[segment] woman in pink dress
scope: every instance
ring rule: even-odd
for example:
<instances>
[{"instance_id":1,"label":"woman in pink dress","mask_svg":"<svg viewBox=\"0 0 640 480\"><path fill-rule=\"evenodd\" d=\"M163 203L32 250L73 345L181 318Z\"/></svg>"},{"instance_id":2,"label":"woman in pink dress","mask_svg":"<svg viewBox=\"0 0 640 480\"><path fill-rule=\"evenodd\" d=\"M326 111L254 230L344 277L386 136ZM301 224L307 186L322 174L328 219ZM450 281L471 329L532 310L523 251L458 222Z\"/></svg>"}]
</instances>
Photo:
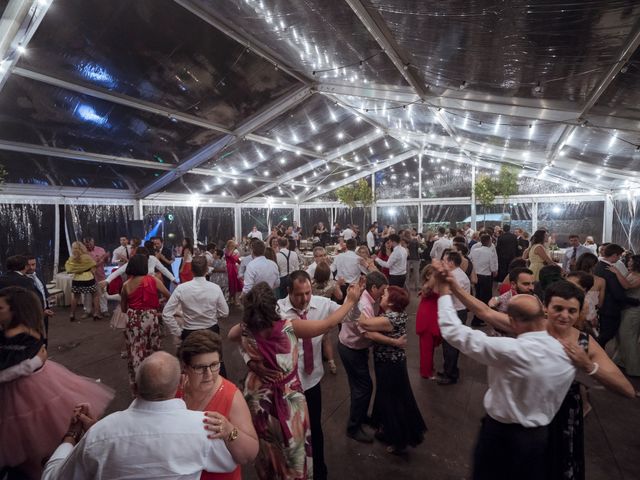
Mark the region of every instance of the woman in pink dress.
<instances>
[{"instance_id":1,"label":"woman in pink dress","mask_svg":"<svg viewBox=\"0 0 640 480\"><path fill-rule=\"evenodd\" d=\"M127 324L124 332L126 345L129 377L131 386L135 381L135 375L142 361L154 352L160 350L159 303L159 293L168 299L170 294L162 282L155 275L148 275L148 258L141 254L135 254L129 261L126 271L128 279L123 286L121 293L121 308L128 316Z\"/></svg>"},{"instance_id":2,"label":"woman in pink dress","mask_svg":"<svg viewBox=\"0 0 640 480\"><path fill-rule=\"evenodd\" d=\"M41 302L35 294L21 287L8 287L0 291L0 469L9 467L19 475L15 478L40 479L42 472L42 460L50 456L59 444L68 427L68 419L65 412L71 411L78 403L90 403L92 411L99 417L103 413L114 395L113 390L91 379L74 374L58 363L46 359L46 351L44 345L44 329Z\"/></svg>"},{"instance_id":3,"label":"woman in pink dress","mask_svg":"<svg viewBox=\"0 0 640 480\"><path fill-rule=\"evenodd\" d=\"M238 266L240 262L239 256L236 250L237 246L234 240L229 240L224 250L224 256L227 266L227 270L229 287L229 305L236 304L236 295L242 292L243 284L241 280L238 276Z\"/></svg>"}]
</instances>

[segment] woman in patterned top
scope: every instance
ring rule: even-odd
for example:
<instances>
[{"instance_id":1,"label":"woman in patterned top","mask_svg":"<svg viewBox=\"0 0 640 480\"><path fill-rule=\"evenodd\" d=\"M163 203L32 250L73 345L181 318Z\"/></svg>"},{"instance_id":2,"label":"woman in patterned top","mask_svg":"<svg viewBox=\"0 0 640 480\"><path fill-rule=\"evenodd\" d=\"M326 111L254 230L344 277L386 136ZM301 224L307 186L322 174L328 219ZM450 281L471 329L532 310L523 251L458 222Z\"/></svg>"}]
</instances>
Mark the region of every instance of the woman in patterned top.
<instances>
[{"instance_id":1,"label":"woman in patterned top","mask_svg":"<svg viewBox=\"0 0 640 480\"><path fill-rule=\"evenodd\" d=\"M372 420L377 429L376 438L389 445L387 449L388 453L401 454L405 452L408 445L414 447L422 443L427 428L415 400L408 376L405 351L407 315L405 310L410 301L408 291L396 286L389 286L380 300L380 307L385 316L369 318L362 316L359 321L361 327L367 330L366 336L374 340L374 367L377 381Z\"/></svg>"}]
</instances>

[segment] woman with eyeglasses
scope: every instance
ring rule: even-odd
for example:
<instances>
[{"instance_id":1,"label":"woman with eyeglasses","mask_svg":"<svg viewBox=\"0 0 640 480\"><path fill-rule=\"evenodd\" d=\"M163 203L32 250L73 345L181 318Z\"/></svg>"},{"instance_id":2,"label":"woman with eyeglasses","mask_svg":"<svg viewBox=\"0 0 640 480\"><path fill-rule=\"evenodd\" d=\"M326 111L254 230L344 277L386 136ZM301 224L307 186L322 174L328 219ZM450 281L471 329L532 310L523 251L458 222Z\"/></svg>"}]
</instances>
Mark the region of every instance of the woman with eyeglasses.
<instances>
[{"instance_id":1,"label":"woman with eyeglasses","mask_svg":"<svg viewBox=\"0 0 640 480\"><path fill-rule=\"evenodd\" d=\"M220 336L209 330L201 330L193 333L184 340L177 352L183 371L181 386L176 396L184 400L188 409L207 412L207 429L211 431L210 438L222 438L234 460L239 464L233 472L223 473L202 472L201 479L213 479L238 480L242 478L240 465L253 461L258 451L258 441L248 406L240 390L231 382L220 375L222 345Z\"/></svg>"}]
</instances>

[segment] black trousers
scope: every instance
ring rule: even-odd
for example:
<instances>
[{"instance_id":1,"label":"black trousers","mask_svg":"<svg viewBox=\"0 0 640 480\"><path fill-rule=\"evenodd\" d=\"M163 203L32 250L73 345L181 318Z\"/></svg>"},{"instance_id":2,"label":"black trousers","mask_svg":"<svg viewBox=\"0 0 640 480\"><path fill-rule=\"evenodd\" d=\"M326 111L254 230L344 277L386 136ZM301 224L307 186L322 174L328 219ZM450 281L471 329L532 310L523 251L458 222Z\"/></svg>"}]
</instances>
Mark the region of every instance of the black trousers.
<instances>
[{"instance_id":1,"label":"black trousers","mask_svg":"<svg viewBox=\"0 0 640 480\"><path fill-rule=\"evenodd\" d=\"M313 463L313 478L319 480L326 480L327 476L327 468L324 459L324 439L321 420L322 407L321 386L319 382L317 385L309 389L304 392L309 413Z\"/></svg>"},{"instance_id":2,"label":"black trousers","mask_svg":"<svg viewBox=\"0 0 640 480\"><path fill-rule=\"evenodd\" d=\"M476 287L476 298L486 304L488 303L492 296L493 284L493 277L490 275L481 275L477 274L478 281ZM482 321L481 319L476 316L474 316L473 322Z\"/></svg>"},{"instance_id":3,"label":"black trousers","mask_svg":"<svg viewBox=\"0 0 640 480\"><path fill-rule=\"evenodd\" d=\"M406 278L406 274L402 275L389 275L389 285L392 286L397 286L401 288L405 288Z\"/></svg>"},{"instance_id":4,"label":"black trousers","mask_svg":"<svg viewBox=\"0 0 640 480\"><path fill-rule=\"evenodd\" d=\"M597 341L604 350L604 348L608 342L616 336L621 322L621 314L613 315L601 314L599 320L600 332Z\"/></svg>"},{"instance_id":5,"label":"black trousers","mask_svg":"<svg viewBox=\"0 0 640 480\"><path fill-rule=\"evenodd\" d=\"M444 338L442 343L443 353L443 370L446 377L456 380L458 379L459 375L458 363L459 353L458 349L450 345ZM463 324L466 324L468 310L464 309L465 310L458 310L457 314Z\"/></svg>"},{"instance_id":6,"label":"black trousers","mask_svg":"<svg viewBox=\"0 0 640 480\"><path fill-rule=\"evenodd\" d=\"M350 390L350 412L347 427L347 432L351 434L355 433L366 420L371 399L373 388L372 380L369 371L368 361L369 357L369 349L362 349L358 350L347 347L338 341L338 351L342 362L347 374Z\"/></svg>"},{"instance_id":7,"label":"black trousers","mask_svg":"<svg viewBox=\"0 0 640 480\"><path fill-rule=\"evenodd\" d=\"M547 451L549 434L547 426L527 428L517 424L503 424L486 415L483 420L474 454L474 465L473 480L543 480L547 478Z\"/></svg>"},{"instance_id":8,"label":"black trousers","mask_svg":"<svg viewBox=\"0 0 640 480\"><path fill-rule=\"evenodd\" d=\"M183 329L181 336L181 340L183 341L191 334L200 330L191 330ZM209 330L220 335L220 328L218 324L215 324L205 330ZM220 374L227 379L227 374L226 369L224 363L221 363ZM221 362L223 362L222 351L220 357Z\"/></svg>"}]
</instances>

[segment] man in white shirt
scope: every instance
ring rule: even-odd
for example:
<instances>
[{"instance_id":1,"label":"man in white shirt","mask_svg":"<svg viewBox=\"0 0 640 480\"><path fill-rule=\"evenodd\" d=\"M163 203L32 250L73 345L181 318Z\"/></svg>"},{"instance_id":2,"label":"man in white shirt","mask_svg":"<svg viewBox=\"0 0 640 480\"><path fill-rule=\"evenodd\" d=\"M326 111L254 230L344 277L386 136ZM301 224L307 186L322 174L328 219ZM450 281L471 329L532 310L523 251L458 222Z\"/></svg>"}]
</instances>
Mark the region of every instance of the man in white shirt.
<instances>
[{"instance_id":1,"label":"man in white shirt","mask_svg":"<svg viewBox=\"0 0 640 480\"><path fill-rule=\"evenodd\" d=\"M431 250L430 255L431 258L437 260L441 260L443 254L446 249L451 248L452 242L446 235L446 229L443 227L438 227L438 240L435 241Z\"/></svg>"},{"instance_id":2,"label":"man in white shirt","mask_svg":"<svg viewBox=\"0 0 640 480\"><path fill-rule=\"evenodd\" d=\"M125 236L121 236L119 240L120 246L113 251L113 255L112 259L118 266L122 266L128 262L131 255L131 247L129 244L129 239Z\"/></svg>"},{"instance_id":3,"label":"man in white shirt","mask_svg":"<svg viewBox=\"0 0 640 480\"><path fill-rule=\"evenodd\" d=\"M400 235L396 234L392 234L388 237L393 249L387 261L382 260L376 257L375 262L382 267L389 269L389 285L404 288L406 280L408 251L401 243Z\"/></svg>"},{"instance_id":4,"label":"man in white shirt","mask_svg":"<svg viewBox=\"0 0 640 480\"><path fill-rule=\"evenodd\" d=\"M266 248L265 244L260 241L252 241L252 259L247 265L244 277L244 283L242 293L246 294L257 284L264 281L274 290L280 285L280 275L278 267L276 263L268 259L264 256Z\"/></svg>"},{"instance_id":5,"label":"man in white shirt","mask_svg":"<svg viewBox=\"0 0 640 480\"><path fill-rule=\"evenodd\" d=\"M361 257L356 254L355 251L357 244L353 238L346 241L346 245L347 251L336 256L330 267L332 272L336 273L336 278L342 278L345 280L345 284L341 288L344 296L348 287L351 283L355 283L359 281L361 275L365 275L369 272L360 264Z\"/></svg>"},{"instance_id":6,"label":"man in white shirt","mask_svg":"<svg viewBox=\"0 0 640 480\"><path fill-rule=\"evenodd\" d=\"M341 235L345 241L355 238L355 233L353 229L352 231L351 225L347 225L347 227L342 231L342 235Z\"/></svg>"},{"instance_id":7,"label":"man in white shirt","mask_svg":"<svg viewBox=\"0 0 640 480\"><path fill-rule=\"evenodd\" d=\"M570 234L569 237L569 247L565 251L562 264L563 271L567 273L575 270L577 261L583 253L591 253L590 249L582 245L581 245L579 237L577 234Z\"/></svg>"},{"instance_id":8,"label":"man in white shirt","mask_svg":"<svg viewBox=\"0 0 640 480\"><path fill-rule=\"evenodd\" d=\"M148 268L149 274L153 274L156 270L158 271L171 282L177 284L176 278L171 271L166 268L160 260L153 255L149 255L147 250L142 247L140 247L136 253L147 256ZM114 280L118 277L126 274L127 262L119 268L113 271L100 285L105 289Z\"/></svg>"},{"instance_id":9,"label":"man in white shirt","mask_svg":"<svg viewBox=\"0 0 640 480\"><path fill-rule=\"evenodd\" d=\"M464 231L464 235L466 239L466 240L468 244L471 240L475 231L472 229L470 224L467 224L465 229Z\"/></svg>"},{"instance_id":10,"label":"man in white shirt","mask_svg":"<svg viewBox=\"0 0 640 480\"><path fill-rule=\"evenodd\" d=\"M489 337L483 332L469 328L462 324L454 309L449 284L438 274L436 287L440 294L438 302L438 319L443 338L471 358L488 366L488 379L489 387L484 398L484 405L487 415L483 420L474 455L474 479L486 479L507 478L531 480L547 478L546 454L549 436L547 427L558 411L575 376L575 369L560 343L547 333L544 308L536 297L529 295L515 295L508 307L509 322L516 337ZM579 313L580 302L576 300L576 309Z\"/></svg>"},{"instance_id":11,"label":"man in white shirt","mask_svg":"<svg viewBox=\"0 0 640 480\"><path fill-rule=\"evenodd\" d=\"M314 277L317 265L322 262L326 263L330 266L330 262L326 252L325 248L321 247L314 247L313 252L314 262L309 265L306 270L312 280Z\"/></svg>"},{"instance_id":12,"label":"man in white shirt","mask_svg":"<svg viewBox=\"0 0 640 480\"><path fill-rule=\"evenodd\" d=\"M261 241L263 240L263 237L262 232L261 232L258 230L256 225L254 225L251 232L246 236L250 239L257 239Z\"/></svg>"},{"instance_id":13,"label":"man in white shirt","mask_svg":"<svg viewBox=\"0 0 640 480\"><path fill-rule=\"evenodd\" d=\"M218 317L225 317L229 315L229 308L221 289L217 284L207 281L205 277L208 268L205 256L194 256L191 266L194 277L191 281L178 285L163 308L163 321L173 335L179 336L183 340L194 331L208 329L220 335ZM185 326L180 327L175 319L175 313L179 306L181 310ZM226 377L226 372L223 363L220 372L222 376Z\"/></svg>"},{"instance_id":14,"label":"man in white shirt","mask_svg":"<svg viewBox=\"0 0 640 480\"><path fill-rule=\"evenodd\" d=\"M498 259L494 248L491 248L491 237L485 233L480 236L480 246L472 249L469 256L475 268L478 280L476 287L476 298L484 303L488 303L492 296L493 283L493 279L496 275L498 270ZM481 326L485 324L478 317L474 317L471 324L473 326Z\"/></svg>"},{"instance_id":15,"label":"man in white shirt","mask_svg":"<svg viewBox=\"0 0 640 480\"><path fill-rule=\"evenodd\" d=\"M377 228L375 224L372 224L369 228L369 230L366 235L366 240L368 249L370 254L374 254L375 251L376 235Z\"/></svg>"},{"instance_id":16,"label":"man in white shirt","mask_svg":"<svg viewBox=\"0 0 640 480\"><path fill-rule=\"evenodd\" d=\"M217 472L231 472L237 467L236 461L241 459L232 457L223 439L209 439L203 424L205 417L203 412L188 410L183 400L175 398L180 378L180 365L176 358L165 352L156 352L143 361L137 373L135 386L136 398L127 410L114 413L102 419L88 428L92 421L84 412L72 426L61 444L51 456L44 470L42 480L105 480L129 478L164 478L199 479L202 471ZM83 424L89 429L78 443Z\"/></svg>"},{"instance_id":17,"label":"man in white shirt","mask_svg":"<svg viewBox=\"0 0 640 480\"><path fill-rule=\"evenodd\" d=\"M459 350L444 339L443 342L443 372L439 372L437 376L437 385L449 385L457 383L459 375L458 362ZM468 293L470 292L470 281L468 277L460 267L462 260L462 255L458 252L449 251L445 256L444 263L450 270L451 274L461 289ZM453 296L453 305L457 315L462 324L466 324L468 311L463 303L458 299Z\"/></svg>"},{"instance_id":18,"label":"man in white shirt","mask_svg":"<svg viewBox=\"0 0 640 480\"><path fill-rule=\"evenodd\" d=\"M313 478L323 480L327 479L327 469L324 459L324 440L321 421L322 403L320 382L324 374L322 355L322 344L323 334L309 339L298 339L298 373L308 406L311 434L313 458ZM307 273L300 269L291 273L287 297L278 301L281 317L288 319L306 319L315 320L327 318L330 314L339 309L340 305L322 296L312 295L311 284L311 279Z\"/></svg>"},{"instance_id":19,"label":"man in white shirt","mask_svg":"<svg viewBox=\"0 0 640 480\"><path fill-rule=\"evenodd\" d=\"M299 258L295 250L295 242L286 238L281 238L278 240L279 250L276 255L277 264L279 271L279 298L283 298L287 296L287 290L289 283L289 274L292 272L300 269Z\"/></svg>"}]
</instances>

